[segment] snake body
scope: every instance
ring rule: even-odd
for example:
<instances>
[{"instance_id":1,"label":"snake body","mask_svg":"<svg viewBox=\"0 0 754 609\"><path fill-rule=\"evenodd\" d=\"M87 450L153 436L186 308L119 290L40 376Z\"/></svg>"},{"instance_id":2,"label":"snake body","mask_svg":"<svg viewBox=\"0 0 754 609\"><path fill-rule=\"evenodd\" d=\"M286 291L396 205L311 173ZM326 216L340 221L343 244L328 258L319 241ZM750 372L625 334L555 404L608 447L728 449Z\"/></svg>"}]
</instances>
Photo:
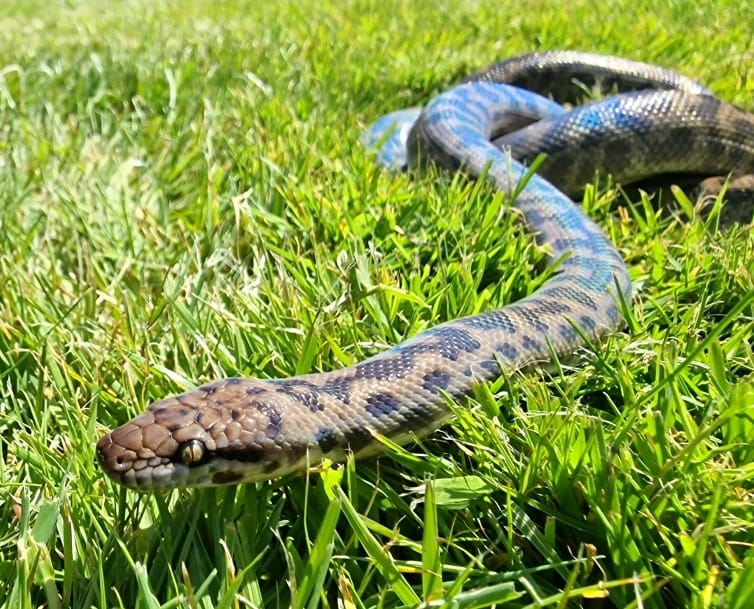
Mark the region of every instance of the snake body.
<instances>
[{"instance_id":1,"label":"snake body","mask_svg":"<svg viewBox=\"0 0 754 609\"><path fill-rule=\"evenodd\" d=\"M239 483L263 480L305 470L325 458L341 461L348 453L367 454L381 449L380 435L402 444L434 429L449 417L448 399L461 400L479 383L568 354L622 326L620 303L631 300L631 284L625 262L603 232L562 192L579 192L598 167L622 180L648 176L655 170L715 174L754 172L754 117L712 95L698 83L656 66L569 51L525 55L494 65L434 99L421 112L401 111L378 121L365 137L368 146L382 145L382 162L396 168L425 158L476 177L484 176L507 196L558 268L536 293L503 308L442 323L382 353L344 369L275 380L227 378L151 405L147 411L101 438L97 445L98 459L111 479L138 490ZM525 86L555 95L573 80L634 91L651 87L661 90L623 93L567 111L554 102L518 87ZM548 155L535 175L526 176L526 163L543 151ZM396 124L394 139L385 141L384 130ZM579 160L582 154L594 158L590 163Z\"/></svg>"}]
</instances>

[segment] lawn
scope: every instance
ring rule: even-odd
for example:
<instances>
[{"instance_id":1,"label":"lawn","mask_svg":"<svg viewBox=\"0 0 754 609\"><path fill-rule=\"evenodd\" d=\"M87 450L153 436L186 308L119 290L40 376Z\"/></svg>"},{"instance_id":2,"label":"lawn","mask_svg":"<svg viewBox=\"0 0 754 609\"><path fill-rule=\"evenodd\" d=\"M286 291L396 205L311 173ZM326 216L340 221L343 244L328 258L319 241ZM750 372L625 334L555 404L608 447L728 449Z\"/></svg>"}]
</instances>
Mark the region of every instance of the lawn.
<instances>
[{"instance_id":1,"label":"lawn","mask_svg":"<svg viewBox=\"0 0 754 609\"><path fill-rule=\"evenodd\" d=\"M754 111L754 5L733 1L500 2L450 1L132 1L28 1L0 5L0 438L0 607L354 607L451 606L455 607L746 608L754 606L754 246L751 226L720 226L718 205L705 217L680 192L673 210L644 195L626 196L604 176L586 190L583 205L615 242L630 266L636 292L627 329L545 373L513 374L480 390L440 432L391 454L257 485L155 494L129 492L107 480L95 460L95 440L156 400L217 378L237 375L277 378L347 366L444 320L501 306L540 287L542 252L488 186L439 174L405 175L382 172L358 143L365 126L386 111L417 104L492 61L531 50L565 48L611 53L672 67L703 82L721 97Z\"/></svg>"}]
</instances>

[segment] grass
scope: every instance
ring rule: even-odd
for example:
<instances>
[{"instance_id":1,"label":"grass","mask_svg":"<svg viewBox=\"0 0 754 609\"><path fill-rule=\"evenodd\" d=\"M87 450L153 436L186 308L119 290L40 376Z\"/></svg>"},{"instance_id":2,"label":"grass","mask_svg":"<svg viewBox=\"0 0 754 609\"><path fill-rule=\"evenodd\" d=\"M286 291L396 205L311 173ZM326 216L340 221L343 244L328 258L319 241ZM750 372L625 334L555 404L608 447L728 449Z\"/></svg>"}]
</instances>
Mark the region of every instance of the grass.
<instances>
[{"instance_id":1,"label":"grass","mask_svg":"<svg viewBox=\"0 0 754 609\"><path fill-rule=\"evenodd\" d=\"M509 378L482 389L449 425L419 445L301 478L235 488L155 495L129 493L105 480L94 459L94 441L159 398L227 374L279 377L351 364L444 319L501 305L537 289L541 254L487 186L432 175L414 178L380 172L357 143L363 128L382 112L417 103L495 59L540 48L576 48L629 56L677 68L735 103L751 108L754 9L742 2L615 2L521 3L432 2L124 2L105 10L94 1L5 3L0 9L0 387L0 607L387 607L410 606L498 607L745 608L754 604L754 341L754 241L749 226L718 229L716 213L702 219L685 199L672 214L641 198L630 201L604 184L588 191L584 203L629 261L638 292L627 329L549 374Z\"/></svg>"}]
</instances>

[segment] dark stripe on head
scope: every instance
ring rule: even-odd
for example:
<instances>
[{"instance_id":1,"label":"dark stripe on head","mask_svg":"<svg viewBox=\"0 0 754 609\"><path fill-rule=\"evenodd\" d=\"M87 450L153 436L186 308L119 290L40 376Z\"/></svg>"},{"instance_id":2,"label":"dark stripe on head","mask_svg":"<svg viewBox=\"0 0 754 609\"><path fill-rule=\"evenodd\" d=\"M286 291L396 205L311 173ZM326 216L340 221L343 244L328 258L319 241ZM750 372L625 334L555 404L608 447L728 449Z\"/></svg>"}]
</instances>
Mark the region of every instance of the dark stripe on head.
<instances>
[{"instance_id":1,"label":"dark stripe on head","mask_svg":"<svg viewBox=\"0 0 754 609\"><path fill-rule=\"evenodd\" d=\"M236 445L231 445L229 447L214 451L208 455L208 461L212 458L219 458L230 461L237 461L247 463L256 463L262 461L265 457L266 451L259 446L246 447L244 446L240 447Z\"/></svg>"},{"instance_id":2,"label":"dark stripe on head","mask_svg":"<svg viewBox=\"0 0 754 609\"><path fill-rule=\"evenodd\" d=\"M217 472L212 475L212 482L217 485L232 484L240 482L243 478L243 475L239 472L226 471L222 472Z\"/></svg>"}]
</instances>

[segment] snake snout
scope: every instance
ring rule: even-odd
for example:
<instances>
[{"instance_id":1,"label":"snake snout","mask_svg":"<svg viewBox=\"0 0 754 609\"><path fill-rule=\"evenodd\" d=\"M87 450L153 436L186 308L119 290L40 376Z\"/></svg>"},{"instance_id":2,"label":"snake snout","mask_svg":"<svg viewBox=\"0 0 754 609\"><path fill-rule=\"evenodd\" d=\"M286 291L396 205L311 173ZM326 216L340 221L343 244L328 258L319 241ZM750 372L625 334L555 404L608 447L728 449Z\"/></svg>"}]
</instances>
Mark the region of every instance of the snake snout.
<instances>
[{"instance_id":1,"label":"snake snout","mask_svg":"<svg viewBox=\"0 0 754 609\"><path fill-rule=\"evenodd\" d=\"M96 447L96 452L98 461L105 471L110 474L119 474L129 470L132 465L131 460L127 459L121 447L114 444L112 440L112 432L109 432L98 441Z\"/></svg>"},{"instance_id":2,"label":"snake snout","mask_svg":"<svg viewBox=\"0 0 754 609\"><path fill-rule=\"evenodd\" d=\"M96 453L99 464L111 479L130 488L139 489L141 485L139 471L143 466L144 459L140 459L139 454L118 440L123 434L124 428L122 427L105 434L96 444Z\"/></svg>"}]
</instances>

